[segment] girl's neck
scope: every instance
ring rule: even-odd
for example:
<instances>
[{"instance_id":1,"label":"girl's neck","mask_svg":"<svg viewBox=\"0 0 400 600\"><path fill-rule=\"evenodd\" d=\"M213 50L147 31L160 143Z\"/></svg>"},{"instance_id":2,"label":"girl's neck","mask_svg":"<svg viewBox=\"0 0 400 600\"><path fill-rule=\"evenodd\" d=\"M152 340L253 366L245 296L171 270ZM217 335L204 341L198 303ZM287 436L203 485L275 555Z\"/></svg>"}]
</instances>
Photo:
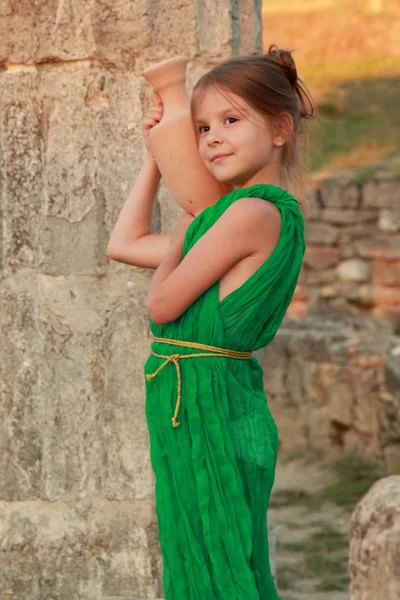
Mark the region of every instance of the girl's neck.
<instances>
[{"instance_id":1,"label":"girl's neck","mask_svg":"<svg viewBox=\"0 0 400 600\"><path fill-rule=\"evenodd\" d=\"M244 188L259 184L270 184L275 185L279 187L281 186L281 182L280 169L270 169L269 171L265 170L262 170L243 182L233 184L234 189Z\"/></svg>"}]
</instances>

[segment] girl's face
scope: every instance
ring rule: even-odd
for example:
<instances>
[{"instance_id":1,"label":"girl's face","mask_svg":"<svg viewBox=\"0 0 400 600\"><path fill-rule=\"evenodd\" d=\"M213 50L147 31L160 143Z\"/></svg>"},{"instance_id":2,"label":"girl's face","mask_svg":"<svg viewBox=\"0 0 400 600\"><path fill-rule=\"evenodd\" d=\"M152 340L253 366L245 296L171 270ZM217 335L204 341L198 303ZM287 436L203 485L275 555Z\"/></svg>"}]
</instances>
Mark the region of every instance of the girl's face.
<instances>
[{"instance_id":1,"label":"girl's face","mask_svg":"<svg viewBox=\"0 0 400 600\"><path fill-rule=\"evenodd\" d=\"M210 86L204 92L197 110L196 121L199 154L209 172L218 180L224 183L231 183L236 188L246 187L259 183L273 183L279 186L280 160L280 149L285 139L273 128L271 123L254 109L241 97L229 91L222 92Z\"/></svg>"}]
</instances>

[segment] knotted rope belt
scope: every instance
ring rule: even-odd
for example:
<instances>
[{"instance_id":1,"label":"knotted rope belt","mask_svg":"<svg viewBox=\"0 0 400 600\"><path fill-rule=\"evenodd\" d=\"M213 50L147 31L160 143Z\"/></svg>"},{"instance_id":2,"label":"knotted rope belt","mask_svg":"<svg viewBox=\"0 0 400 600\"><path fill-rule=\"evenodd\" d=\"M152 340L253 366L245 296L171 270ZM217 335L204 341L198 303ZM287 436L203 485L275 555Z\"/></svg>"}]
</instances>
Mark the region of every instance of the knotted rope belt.
<instances>
[{"instance_id":1,"label":"knotted rope belt","mask_svg":"<svg viewBox=\"0 0 400 600\"><path fill-rule=\"evenodd\" d=\"M158 374L167 364L172 362L175 365L177 377L177 399L174 414L171 420L173 428L181 425L177 420L181 399L181 373L179 364L179 360L183 359L203 357L217 356L245 360L252 358L252 353L231 350L194 342L182 341L164 338L159 338L155 337L154 342L162 343L204 350L207 352L188 354L181 354L161 355L152 351L151 354L157 357L165 360L155 372L151 374L145 374L148 381L156 377Z\"/></svg>"}]
</instances>

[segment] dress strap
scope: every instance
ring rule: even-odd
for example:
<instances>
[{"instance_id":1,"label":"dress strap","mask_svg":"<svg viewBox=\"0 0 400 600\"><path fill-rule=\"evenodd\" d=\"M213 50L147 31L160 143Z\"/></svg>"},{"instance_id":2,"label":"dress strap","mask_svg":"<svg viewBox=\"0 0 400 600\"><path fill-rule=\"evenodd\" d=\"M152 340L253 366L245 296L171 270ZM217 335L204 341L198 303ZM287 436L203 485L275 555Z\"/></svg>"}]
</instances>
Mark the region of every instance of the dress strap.
<instances>
[{"instance_id":1,"label":"dress strap","mask_svg":"<svg viewBox=\"0 0 400 600\"><path fill-rule=\"evenodd\" d=\"M174 340L166 338L161 338L155 337L154 342L162 343L205 350L205 352L189 354L179 354L161 355L152 351L151 354L159 358L165 359L164 361L153 374L146 374L146 379L149 381L157 376L160 371L168 364L172 362L175 366L177 377L177 399L174 414L171 420L173 427L177 427L181 424L177 421L177 417L181 401L181 373L179 364L179 360L183 359L216 356L245 360L252 358L252 352L244 352L221 348L209 345L194 342Z\"/></svg>"}]
</instances>

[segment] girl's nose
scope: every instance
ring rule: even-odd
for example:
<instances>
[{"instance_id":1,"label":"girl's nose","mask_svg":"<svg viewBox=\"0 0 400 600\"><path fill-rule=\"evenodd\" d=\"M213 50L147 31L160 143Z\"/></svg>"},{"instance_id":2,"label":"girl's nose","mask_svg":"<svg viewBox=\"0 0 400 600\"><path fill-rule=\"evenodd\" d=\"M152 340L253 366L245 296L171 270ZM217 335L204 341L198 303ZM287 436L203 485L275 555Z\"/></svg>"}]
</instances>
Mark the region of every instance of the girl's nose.
<instances>
[{"instance_id":1,"label":"girl's nose","mask_svg":"<svg viewBox=\"0 0 400 600\"><path fill-rule=\"evenodd\" d=\"M222 141L220 133L218 129L213 129L208 132L206 138L207 136L207 143L211 145L212 144L218 143Z\"/></svg>"}]
</instances>

